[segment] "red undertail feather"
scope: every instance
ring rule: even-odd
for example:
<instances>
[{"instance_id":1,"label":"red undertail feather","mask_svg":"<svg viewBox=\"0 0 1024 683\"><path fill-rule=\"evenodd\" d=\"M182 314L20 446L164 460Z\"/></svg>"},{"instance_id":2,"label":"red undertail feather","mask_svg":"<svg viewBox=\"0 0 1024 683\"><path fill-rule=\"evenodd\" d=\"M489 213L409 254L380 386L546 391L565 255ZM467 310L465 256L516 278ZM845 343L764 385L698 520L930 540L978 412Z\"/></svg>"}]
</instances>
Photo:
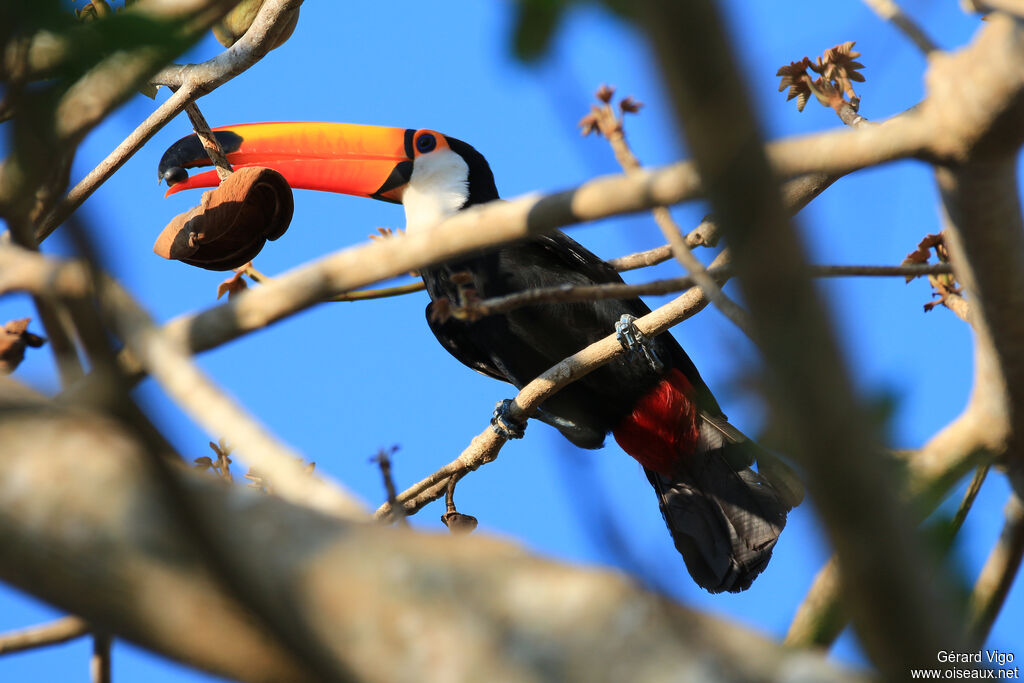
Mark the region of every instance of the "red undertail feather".
<instances>
[{"instance_id":1,"label":"red undertail feather","mask_svg":"<svg viewBox=\"0 0 1024 683\"><path fill-rule=\"evenodd\" d=\"M645 467L670 477L679 466L681 459L694 452L699 438L699 419L697 407L692 398L694 394L693 386L681 371L672 367L662 380L638 402L633 411L613 431L614 438L623 449Z\"/></svg>"},{"instance_id":2,"label":"red undertail feather","mask_svg":"<svg viewBox=\"0 0 1024 683\"><path fill-rule=\"evenodd\" d=\"M710 592L745 590L768 563L779 535L785 526L788 510L799 502L776 478L772 481L750 468L758 456L768 456L727 422L723 416L701 413L694 400L693 386L679 370L673 369L636 404L634 411L612 431L619 445L642 464L659 498L660 507L675 544L695 582Z\"/></svg>"}]
</instances>

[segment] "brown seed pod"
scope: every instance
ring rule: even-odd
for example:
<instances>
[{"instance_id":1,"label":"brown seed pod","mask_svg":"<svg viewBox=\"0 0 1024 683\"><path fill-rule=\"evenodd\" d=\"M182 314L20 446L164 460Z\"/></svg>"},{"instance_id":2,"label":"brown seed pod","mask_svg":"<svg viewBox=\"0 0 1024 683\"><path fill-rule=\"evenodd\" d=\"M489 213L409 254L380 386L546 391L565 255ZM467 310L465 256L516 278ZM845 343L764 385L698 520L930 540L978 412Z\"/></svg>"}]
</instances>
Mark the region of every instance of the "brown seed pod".
<instances>
[{"instance_id":1,"label":"brown seed pod","mask_svg":"<svg viewBox=\"0 0 1024 683\"><path fill-rule=\"evenodd\" d=\"M236 171L213 190L204 193L201 205L177 216L167 225L154 244L154 252L160 256L210 270L229 270L243 265L254 258L262 249L267 240L277 240L286 230L293 214L293 201L291 189L281 174L271 169L260 167L245 167Z\"/></svg>"}]
</instances>

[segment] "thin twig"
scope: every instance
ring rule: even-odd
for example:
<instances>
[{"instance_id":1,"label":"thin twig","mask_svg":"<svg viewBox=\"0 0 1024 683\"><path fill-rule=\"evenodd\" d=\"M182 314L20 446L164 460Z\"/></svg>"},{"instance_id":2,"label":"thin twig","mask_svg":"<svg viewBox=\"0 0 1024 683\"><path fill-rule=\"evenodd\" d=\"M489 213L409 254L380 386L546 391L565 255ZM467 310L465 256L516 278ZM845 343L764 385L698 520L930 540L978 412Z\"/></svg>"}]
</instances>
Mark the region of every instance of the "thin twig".
<instances>
[{"instance_id":1,"label":"thin twig","mask_svg":"<svg viewBox=\"0 0 1024 683\"><path fill-rule=\"evenodd\" d=\"M662 295L685 290L698 284L693 276L665 279L638 284L613 283L594 285L576 286L566 285L528 290L494 298L468 302L452 311L453 315L471 319L503 313L528 305L556 302L574 302L626 298L647 295ZM827 266L809 266L808 271L812 277L872 276L908 276L915 277L934 274L952 273L952 267L948 264L928 264L924 265L878 266L839 265ZM713 280L728 279L734 272L733 267L727 263L705 270Z\"/></svg>"},{"instance_id":2,"label":"thin twig","mask_svg":"<svg viewBox=\"0 0 1024 683\"><path fill-rule=\"evenodd\" d=\"M394 447L389 451L382 448L372 460L377 463L381 472L387 498L387 502L394 510L397 504L397 493L391 469L391 455L398 449ZM395 516L395 520L400 524L408 526L408 521L403 509L399 508Z\"/></svg>"},{"instance_id":3,"label":"thin twig","mask_svg":"<svg viewBox=\"0 0 1024 683\"><path fill-rule=\"evenodd\" d=\"M0 635L0 655L7 654L63 643L90 633L89 623L78 617L68 616L49 623L10 632Z\"/></svg>"},{"instance_id":4,"label":"thin twig","mask_svg":"<svg viewBox=\"0 0 1024 683\"><path fill-rule=\"evenodd\" d=\"M704 266L692 253L678 227L671 218L667 209L660 207L654 211L656 221L672 247L675 258L695 282L706 294L719 311L749 337L754 340L754 333L749 314L726 294Z\"/></svg>"},{"instance_id":5,"label":"thin twig","mask_svg":"<svg viewBox=\"0 0 1024 683\"><path fill-rule=\"evenodd\" d=\"M978 578L970 601L971 629L973 642L978 648L983 645L1008 594L1021 565L1024 554L1024 505L1018 495L1012 494L1006 505L1004 526L1000 537L988 558Z\"/></svg>"},{"instance_id":6,"label":"thin twig","mask_svg":"<svg viewBox=\"0 0 1024 683\"><path fill-rule=\"evenodd\" d=\"M625 352L615 334L611 333L551 367L523 387L516 396L510 408L512 420L524 420L531 416L544 401L561 389ZM397 497L398 502L404 507L406 514L410 514L409 501L421 506L444 495L449 477L462 475L496 459L499 451L507 440L488 426L457 458L409 488ZM699 288L692 288L680 296L637 320L636 325L647 337L654 337L702 310L708 301ZM373 514L376 519L389 519L392 513L392 505L384 504Z\"/></svg>"},{"instance_id":7,"label":"thin twig","mask_svg":"<svg viewBox=\"0 0 1024 683\"><path fill-rule=\"evenodd\" d=\"M305 470L300 455L283 443L219 388L198 367L181 347L170 340L125 290L112 280L104 279L98 296L104 309L114 320L117 329L125 344L143 363L168 394L194 419L212 435L221 434L248 463L272 481L278 494L295 503L314 507L328 513L344 516L361 516L362 508L353 495L344 490L338 483L314 477Z\"/></svg>"},{"instance_id":8,"label":"thin twig","mask_svg":"<svg viewBox=\"0 0 1024 683\"><path fill-rule=\"evenodd\" d=\"M677 203L700 195L700 182L690 161L659 169L643 171L629 178L621 175L593 179L577 187L549 195L535 195L483 205L458 212L431 229L387 240L366 243L331 254L278 277L270 285L248 290L225 303L198 314L182 316L167 323L166 331L193 353L214 348L337 295L487 247L491 247L585 221ZM819 165L829 172L816 173L805 198L813 197L833 180L835 175L893 159L916 155L927 149L934 127L908 113L870 128L809 136L767 145L771 157L778 163L776 172L779 177L806 176ZM142 367L127 353L119 358L123 371L139 380ZM92 382L88 377L73 388L71 393L89 392Z\"/></svg>"},{"instance_id":9,"label":"thin twig","mask_svg":"<svg viewBox=\"0 0 1024 683\"><path fill-rule=\"evenodd\" d=\"M949 525L949 539L950 543L962 526L985 480L991 466L988 462L977 468L970 482L959 507Z\"/></svg>"},{"instance_id":10,"label":"thin twig","mask_svg":"<svg viewBox=\"0 0 1024 683\"><path fill-rule=\"evenodd\" d=\"M613 267L617 272L623 272L656 265L666 261L672 258L672 250L670 245L664 245L648 250L634 253L608 260L607 263Z\"/></svg>"},{"instance_id":11,"label":"thin twig","mask_svg":"<svg viewBox=\"0 0 1024 683\"><path fill-rule=\"evenodd\" d=\"M922 581L914 570L925 555L917 551L918 540L881 462L878 441L857 394L823 301L805 276L803 239L793 227L777 189L773 156L760 141L760 125L740 65L723 25L719 4L709 0L669 3L647 0L638 3L638 14L654 45L676 113L676 120L705 184L704 190L734 254L738 284L753 321L758 345L764 356L765 380L772 419L787 436L787 452L805 469L809 491L843 568L842 579L864 650L886 678L905 677L907 661L934 661L936 644L957 642L952 612L934 582ZM894 120L846 131L844 135L871 137ZM812 170L830 172L827 163ZM786 316L778 315L780 305L786 305Z\"/></svg>"},{"instance_id":12,"label":"thin twig","mask_svg":"<svg viewBox=\"0 0 1024 683\"><path fill-rule=\"evenodd\" d=\"M668 241L674 257L695 282L707 295L716 308L749 337L752 338L753 332L748 314L743 309L724 293L714 278L710 276L702 263L692 253L682 231L665 206L658 206L651 210L656 223ZM607 139L619 164L627 174L634 173L641 170L642 166L625 139L622 116L617 115L610 105L610 96L603 106L593 108L594 118L599 130Z\"/></svg>"},{"instance_id":13,"label":"thin twig","mask_svg":"<svg viewBox=\"0 0 1024 683\"><path fill-rule=\"evenodd\" d=\"M222 181L226 180L233 170L219 142L211 130L208 123L196 104L193 100L186 105L185 111L192 124L197 136L210 159L216 168L218 178Z\"/></svg>"},{"instance_id":14,"label":"thin twig","mask_svg":"<svg viewBox=\"0 0 1024 683\"><path fill-rule=\"evenodd\" d=\"M941 302L948 310L952 311L955 315L968 324L972 324L970 305L959 292L948 292L943 297Z\"/></svg>"},{"instance_id":15,"label":"thin twig","mask_svg":"<svg viewBox=\"0 0 1024 683\"><path fill-rule=\"evenodd\" d=\"M262 5L257 16L243 37L219 56L201 64L167 68L154 76L152 82L177 87L177 91L148 117L92 171L75 186L36 228L36 240L41 242L66 220L85 200L166 124L184 110L187 104L202 95L208 93L246 70L261 59L271 48L276 35L274 28L280 19L300 6L303 0L266 0Z\"/></svg>"},{"instance_id":16,"label":"thin twig","mask_svg":"<svg viewBox=\"0 0 1024 683\"><path fill-rule=\"evenodd\" d=\"M91 683L111 683L111 652L112 638L107 634L94 634L93 639L93 649L90 661L90 679Z\"/></svg>"},{"instance_id":17,"label":"thin twig","mask_svg":"<svg viewBox=\"0 0 1024 683\"><path fill-rule=\"evenodd\" d=\"M341 302L345 302L369 300L394 297L425 290L425 284L421 281L384 288L356 290L330 298L328 301Z\"/></svg>"},{"instance_id":18,"label":"thin twig","mask_svg":"<svg viewBox=\"0 0 1024 683\"><path fill-rule=\"evenodd\" d=\"M187 84L180 88L151 114L101 162L71 189L68 193L38 225L36 231L37 242L42 242L58 227L101 185L105 182L166 124L180 113L191 99L200 91L196 84Z\"/></svg>"},{"instance_id":19,"label":"thin twig","mask_svg":"<svg viewBox=\"0 0 1024 683\"><path fill-rule=\"evenodd\" d=\"M795 178L783 184L782 189L783 200L790 214L794 215L836 181L841 176L816 172ZM621 272L658 264L671 259L672 255L671 245L663 245L656 248L609 260L611 266ZM686 245L692 248L699 246L715 247L719 240L719 228L712 216L706 216L699 225L686 235Z\"/></svg>"},{"instance_id":20,"label":"thin twig","mask_svg":"<svg viewBox=\"0 0 1024 683\"><path fill-rule=\"evenodd\" d=\"M0 481L45 482L48 486L0 487L5 523L0 526L1 546L24 551L0 553L0 576L11 585L64 608L78 607L97 623L109 623L118 637L145 644L151 651L233 681L485 680L551 679L551 671L570 672L581 680L630 678L637 671L655 671L645 679L658 680L666 671L696 679L715 673L728 680L783 679L797 669L810 680L837 682L855 679L818 657L786 651L767 638L726 620L684 607L616 573L558 563L500 539L456 545L433 534L385 533L374 524L347 523L198 476L180 477L186 498L202 502L205 523L216 523L224 552L255 575L260 598L276 606L280 628L322 644L335 666L335 677L324 677L270 637L246 607L213 576L206 558L164 505L158 484L140 464L145 447L103 419L87 420L42 406L39 412L30 405L0 424Z\"/></svg>"},{"instance_id":21,"label":"thin twig","mask_svg":"<svg viewBox=\"0 0 1024 683\"><path fill-rule=\"evenodd\" d=\"M935 509L947 491L973 467L998 459L1006 450L1008 423L998 402L993 402L991 392L981 388L994 383L993 374L999 372L995 362L995 353L983 331L977 334L975 349L975 388L963 413L935 435L907 460L907 498L915 502L913 508L922 519ZM848 620L841 604L841 589L834 555L827 565L820 571L794 617L784 642L793 647L827 647L840 635Z\"/></svg>"},{"instance_id":22,"label":"thin twig","mask_svg":"<svg viewBox=\"0 0 1024 683\"><path fill-rule=\"evenodd\" d=\"M919 25L904 12L894 0L864 0L865 4L883 19L890 22L906 35L927 57L932 54L941 50L938 46L924 31Z\"/></svg>"},{"instance_id":23,"label":"thin twig","mask_svg":"<svg viewBox=\"0 0 1024 683\"><path fill-rule=\"evenodd\" d=\"M326 512L346 516L363 514L361 505L337 483L311 476L302 465L300 456L279 440L215 385L196 365L179 343L169 338L123 288L110 278L102 278L97 284L100 304L127 346L173 399L215 438L222 435L254 467L273 481L279 495L297 504L313 506ZM77 296L89 289L89 277L78 264L55 261L33 252L10 246L0 248L0 265L11 264L11 270L0 277L0 287L15 284L22 288L60 295ZM53 290L61 286L69 287L67 291Z\"/></svg>"},{"instance_id":24,"label":"thin twig","mask_svg":"<svg viewBox=\"0 0 1024 683\"><path fill-rule=\"evenodd\" d=\"M343 293L328 299L326 301L345 302L369 300L393 297L424 290L426 285L421 281L383 288L364 289ZM267 285L275 279L257 270L250 261L239 270L256 282Z\"/></svg>"}]
</instances>

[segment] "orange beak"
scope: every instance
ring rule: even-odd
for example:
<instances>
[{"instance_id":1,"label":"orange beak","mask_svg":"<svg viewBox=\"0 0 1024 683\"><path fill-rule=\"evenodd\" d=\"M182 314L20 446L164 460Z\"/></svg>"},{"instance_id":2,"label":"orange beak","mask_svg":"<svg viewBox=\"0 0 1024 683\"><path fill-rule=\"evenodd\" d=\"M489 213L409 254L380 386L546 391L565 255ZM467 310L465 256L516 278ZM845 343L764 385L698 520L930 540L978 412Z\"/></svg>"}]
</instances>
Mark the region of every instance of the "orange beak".
<instances>
[{"instance_id":1,"label":"orange beak","mask_svg":"<svg viewBox=\"0 0 1024 683\"><path fill-rule=\"evenodd\" d=\"M272 168L282 174L292 188L335 192L399 203L412 172L414 129L409 129L350 124L289 122L285 123L256 123L222 127L212 129L233 167L259 166ZM220 182L214 170L188 177L186 168L212 165L197 136L193 134L176 142L163 155L158 168L159 177L169 183L168 195L187 189L217 186Z\"/></svg>"}]
</instances>

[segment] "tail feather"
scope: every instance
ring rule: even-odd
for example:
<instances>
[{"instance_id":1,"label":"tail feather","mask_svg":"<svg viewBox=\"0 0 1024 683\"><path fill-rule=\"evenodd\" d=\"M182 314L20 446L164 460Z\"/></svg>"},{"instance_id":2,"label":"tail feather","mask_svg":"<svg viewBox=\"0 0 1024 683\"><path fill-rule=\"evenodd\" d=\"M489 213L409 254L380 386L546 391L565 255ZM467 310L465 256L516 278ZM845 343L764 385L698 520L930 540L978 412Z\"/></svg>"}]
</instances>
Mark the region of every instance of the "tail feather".
<instances>
[{"instance_id":1,"label":"tail feather","mask_svg":"<svg viewBox=\"0 0 1024 683\"><path fill-rule=\"evenodd\" d=\"M739 592L747 589L768 564L775 545L785 525L789 506L770 483L751 469L734 470L721 452L698 450L688 467L684 467L671 477L650 469L644 469L658 495L660 507L675 544L695 582L710 592ZM730 442L725 448L741 446Z\"/></svg>"},{"instance_id":2,"label":"tail feather","mask_svg":"<svg viewBox=\"0 0 1024 683\"><path fill-rule=\"evenodd\" d=\"M690 385L678 371L672 371L614 432L621 446L643 464L648 478L657 493L662 514L691 576L700 586L713 593L744 591L765 568L786 522L788 511L799 503L802 493L797 479L786 474L781 466L761 474L750 469L760 455L767 455L722 417L699 412L692 404Z\"/></svg>"}]
</instances>

